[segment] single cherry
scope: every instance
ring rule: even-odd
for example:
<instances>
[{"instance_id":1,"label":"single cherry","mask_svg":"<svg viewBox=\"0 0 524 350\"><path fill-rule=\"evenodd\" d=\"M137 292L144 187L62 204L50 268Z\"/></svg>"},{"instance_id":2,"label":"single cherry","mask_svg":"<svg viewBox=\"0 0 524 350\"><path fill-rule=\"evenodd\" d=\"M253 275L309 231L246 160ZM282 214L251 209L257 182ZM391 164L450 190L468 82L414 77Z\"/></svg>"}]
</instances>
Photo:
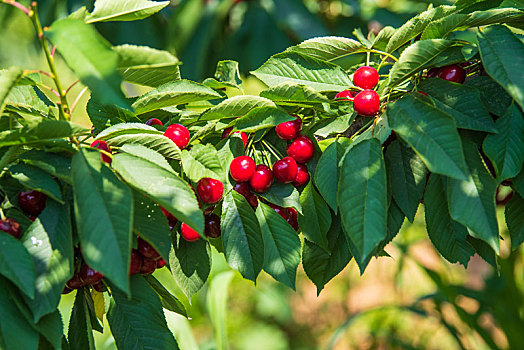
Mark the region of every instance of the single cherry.
<instances>
[{"instance_id":1,"label":"single cherry","mask_svg":"<svg viewBox=\"0 0 524 350\"><path fill-rule=\"evenodd\" d=\"M110 154L112 154L111 150L107 143L101 140L97 140L90 144L91 147L99 149L106 152ZM101 153L101 158L103 162L110 164L112 160L110 156L104 153Z\"/></svg>"},{"instance_id":2,"label":"single cherry","mask_svg":"<svg viewBox=\"0 0 524 350\"><path fill-rule=\"evenodd\" d=\"M0 231L6 232L12 236L17 239L21 236L21 231L19 223L15 220L11 218L5 218L7 219L0 220Z\"/></svg>"},{"instance_id":3,"label":"single cherry","mask_svg":"<svg viewBox=\"0 0 524 350\"><path fill-rule=\"evenodd\" d=\"M140 274L145 275L149 275L153 273L156 270L157 266L157 261L153 259L145 258L144 257L142 265L140 269Z\"/></svg>"},{"instance_id":4,"label":"single cherry","mask_svg":"<svg viewBox=\"0 0 524 350\"><path fill-rule=\"evenodd\" d=\"M264 164L260 164L256 166L255 171L249 182L252 190L258 193L262 193L267 191L271 186L273 182L273 174L270 168Z\"/></svg>"},{"instance_id":5,"label":"single cherry","mask_svg":"<svg viewBox=\"0 0 524 350\"><path fill-rule=\"evenodd\" d=\"M376 69L372 67L366 66L358 68L355 72L353 76L353 81L354 85L364 89L370 89L374 88L377 84L379 80L379 75Z\"/></svg>"},{"instance_id":6,"label":"single cherry","mask_svg":"<svg viewBox=\"0 0 524 350\"><path fill-rule=\"evenodd\" d=\"M276 179L282 183L286 184L294 181L296 177L298 170L297 164L295 160L291 157L287 156L275 162L273 166L273 173Z\"/></svg>"},{"instance_id":7,"label":"single cherry","mask_svg":"<svg viewBox=\"0 0 524 350\"><path fill-rule=\"evenodd\" d=\"M203 210L203 214L206 215L210 214L214 211L215 207L216 206L212 205L208 207Z\"/></svg>"},{"instance_id":8,"label":"single cherry","mask_svg":"<svg viewBox=\"0 0 524 350\"><path fill-rule=\"evenodd\" d=\"M365 116L372 116L376 115L379 111L380 107L380 96L373 90L364 90L355 96L354 101L354 109L357 114Z\"/></svg>"},{"instance_id":9,"label":"single cherry","mask_svg":"<svg viewBox=\"0 0 524 350\"><path fill-rule=\"evenodd\" d=\"M441 69L437 68L432 68L430 69L429 69L427 73L427 77L430 78L438 77L439 71Z\"/></svg>"},{"instance_id":10,"label":"single cherry","mask_svg":"<svg viewBox=\"0 0 524 350\"><path fill-rule=\"evenodd\" d=\"M309 178L309 175L308 170L306 165L302 164L298 164L297 169L297 174L293 182L294 187L299 187L304 185L308 182Z\"/></svg>"},{"instance_id":11,"label":"single cherry","mask_svg":"<svg viewBox=\"0 0 524 350\"><path fill-rule=\"evenodd\" d=\"M286 209L288 213L288 218L286 221L293 227L295 231L298 231L299 230L298 221L298 214L295 208L290 207L286 208Z\"/></svg>"},{"instance_id":12,"label":"single cherry","mask_svg":"<svg viewBox=\"0 0 524 350\"><path fill-rule=\"evenodd\" d=\"M178 221L174 215L173 215L164 208L160 206L160 208L167 219L168 221L170 230L172 230Z\"/></svg>"},{"instance_id":13,"label":"single cherry","mask_svg":"<svg viewBox=\"0 0 524 350\"><path fill-rule=\"evenodd\" d=\"M187 128L180 124L173 124L169 125L163 135L170 139L181 149L185 148L188 144L190 140L190 134Z\"/></svg>"},{"instance_id":14,"label":"single cherry","mask_svg":"<svg viewBox=\"0 0 524 350\"><path fill-rule=\"evenodd\" d=\"M464 69L458 65L454 64L442 67L439 71L438 76L440 78L448 81L462 84L465 80L466 74Z\"/></svg>"},{"instance_id":15,"label":"single cherry","mask_svg":"<svg viewBox=\"0 0 524 350\"><path fill-rule=\"evenodd\" d=\"M289 218L289 213L287 209L280 206L276 205L272 203L268 203L269 206L276 212L285 220L287 221Z\"/></svg>"},{"instance_id":16,"label":"single cherry","mask_svg":"<svg viewBox=\"0 0 524 350\"><path fill-rule=\"evenodd\" d=\"M338 100L340 99L345 100L353 100L353 95L351 91L349 90L344 90L339 92L335 95L335 99Z\"/></svg>"},{"instance_id":17,"label":"single cherry","mask_svg":"<svg viewBox=\"0 0 524 350\"><path fill-rule=\"evenodd\" d=\"M276 133L278 137L284 140L290 140L300 135L302 128L302 120L297 115L294 120L290 121L283 122L277 125L275 129Z\"/></svg>"},{"instance_id":18,"label":"single cherry","mask_svg":"<svg viewBox=\"0 0 524 350\"><path fill-rule=\"evenodd\" d=\"M247 135L245 132L237 131L233 133L236 134L240 134L240 136L245 148L247 145ZM222 134L222 139L229 137L233 128L234 127L229 127L225 129L224 130Z\"/></svg>"},{"instance_id":19,"label":"single cherry","mask_svg":"<svg viewBox=\"0 0 524 350\"><path fill-rule=\"evenodd\" d=\"M218 202L222 198L223 192L223 185L221 181L211 178L203 178L199 180L197 186L197 190L198 194L204 203L209 204L213 204Z\"/></svg>"},{"instance_id":20,"label":"single cherry","mask_svg":"<svg viewBox=\"0 0 524 350\"><path fill-rule=\"evenodd\" d=\"M246 199L252 207L256 208L258 205L258 200L256 195L251 192L251 188L247 182L240 182L242 183L237 183L233 188L233 189L246 198Z\"/></svg>"},{"instance_id":21,"label":"single cherry","mask_svg":"<svg viewBox=\"0 0 524 350\"><path fill-rule=\"evenodd\" d=\"M88 266L85 262L81 268L79 274L80 279L86 284L88 285L92 285L97 283L103 279L104 275Z\"/></svg>"},{"instance_id":22,"label":"single cherry","mask_svg":"<svg viewBox=\"0 0 524 350\"><path fill-rule=\"evenodd\" d=\"M245 182L250 180L253 175L255 171L255 164L254 160L250 157L246 156L241 156L234 158L230 165L230 173L233 179L238 182Z\"/></svg>"},{"instance_id":23,"label":"single cherry","mask_svg":"<svg viewBox=\"0 0 524 350\"><path fill-rule=\"evenodd\" d=\"M67 287L70 289L79 289L85 286L86 284L80 277L78 272L73 275L73 277L66 283L66 287Z\"/></svg>"},{"instance_id":24,"label":"single cherry","mask_svg":"<svg viewBox=\"0 0 524 350\"><path fill-rule=\"evenodd\" d=\"M156 268L158 269L163 267L166 266L166 262L165 260L161 258L161 260L160 258L157 262L157 266Z\"/></svg>"},{"instance_id":25,"label":"single cherry","mask_svg":"<svg viewBox=\"0 0 524 350\"><path fill-rule=\"evenodd\" d=\"M198 240L200 237L200 236L197 231L196 231L186 224L184 223L182 223L181 228L181 234L182 236L185 240L190 242Z\"/></svg>"},{"instance_id":26,"label":"single cherry","mask_svg":"<svg viewBox=\"0 0 524 350\"><path fill-rule=\"evenodd\" d=\"M26 213L30 215L37 216L44 210L46 204L46 200L47 196L39 191L33 190L26 190L28 191L23 191L18 194L18 202L22 210Z\"/></svg>"},{"instance_id":27,"label":"single cherry","mask_svg":"<svg viewBox=\"0 0 524 350\"><path fill-rule=\"evenodd\" d=\"M205 228L204 232L206 236L213 238L219 238L221 234L220 219L218 215L211 213L213 214L206 215L205 218Z\"/></svg>"},{"instance_id":28,"label":"single cherry","mask_svg":"<svg viewBox=\"0 0 524 350\"><path fill-rule=\"evenodd\" d=\"M156 260L160 257L160 255L152 245L151 245L140 237L137 239L138 249L139 253L144 257Z\"/></svg>"},{"instance_id":29,"label":"single cherry","mask_svg":"<svg viewBox=\"0 0 524 350\"><path fill-rule=\"evenodd\" d=\"M147 125L152 126L156 125L163 126L162 120L161 122L160 120L156 118L152 118L148 120L144 123Z\"/></svg>"},{"instance_id":30,"label":"single cherry","mask_svg":"<svg viewBox=\"0 0 524 350\"><path fill-rule=\"evenodd\" d=\"M296 138L293 141L287 148L287 152L288 156L292 157L298 163L307 163L313 157L315 149L314 145L311 139L303 135L301 135Z\"/></svg>"},{"instance_id":31,"label":"single cherry","mask_svg":"<svg viewBox=\"0 0 524 350\"><path fill-rule=\"evenodd\" d=\"M129 270L128 274L131 276L140 272L143 260L142 256L137 249L132 249L131 252Z\"/></svg>"}]
</instances>

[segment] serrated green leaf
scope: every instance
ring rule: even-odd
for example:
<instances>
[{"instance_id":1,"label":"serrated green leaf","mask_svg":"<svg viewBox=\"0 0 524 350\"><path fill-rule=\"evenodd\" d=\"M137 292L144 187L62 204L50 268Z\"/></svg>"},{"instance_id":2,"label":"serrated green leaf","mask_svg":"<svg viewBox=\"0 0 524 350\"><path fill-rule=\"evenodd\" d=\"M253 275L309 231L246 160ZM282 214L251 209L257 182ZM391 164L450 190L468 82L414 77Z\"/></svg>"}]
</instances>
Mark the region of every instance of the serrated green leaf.
<instances>
[{"instance_id":1,"label":"serrated green leaf","mask_svg":"<svg viewBox=\"0 0 524 350\"><path fill-rule=\"evenodd\" d=\"M290 47L287 51L293 51L316 58L320 60L331 61L335 61L345 56L357 53L365 52L367 48L359 42L355 40L342 37L331 36L322 37L309 39L295 46Z\"/></svg>"},{"instance_id":2,"label":"serrated green leaf","mask_svg":"<svg viewBox=\"0 0 524 350\"><path fill-rule=\"evenodd\" d=\"M226 99L203 114L201 120L214 120L226 118L240 117L248 113L252 109L258 107L276 107L275 103L268 99L259 96L241 95Z\"/></svg>"},{"instance_id":3,"label":"serrated green leaf","mask_svg":"<svg viewBox=\"0 0 524 350\"><path fill-rule=\"evenodd\" d=\"M25 163L39 168L45 171L49 174L58 178L70 184L72 183L71 176L71 158L59 154L36 150L31 150L20 155L18 158Z\"/></svg>"},{"instance_id":4,"label":"serrated green leaf","mask_svg":"<svg viewBox=\"0 0 524 350\"><path fill-rule=\"evenodd\" d=\"M45 194L51 198L63 204L62 196L60 187L56 181L48 174L38 168L25 164L12 164L9 168L12 177L21 183L24 187L39 191Z\"/></svg>"},{"instance_id":5,"label":"serrated green leaf","mask_svg":"<svg viewBox=\"0 0 524 350\"><path fill-rule=\"evenodd\" d=\"M297 117L291 115L284 111L278 108L266 106L267 107L258 107L251 109L247 114L235 120L235 129L247 132L255 132L259 130L275 126L283 122L293 120Z\"/></svg>"},{"instance_id":6,"label":"serrated green leaf","mask_svg":"<svg viewBox=\"0 0 524 350\"><path fill-rule=\"evenodd\" d=\"M507 93L504 88L489 76L479 76L467 81L465 85L474 87L480 91L481 101L488 111L488 112L497 116L501 116L505 112L512 102L512 98Z\"/></svg>"},{"instance_id":7,"label":"serrated green leaf","mask_svg":"<svg viewBox=\"0 0 524 350\"><path fill-rule=\"evenodd\" d=\"M95 349L95 345L89 312L86 298L85 287L77 291L69 323L68 332L68 338L69 342L82 349Z\"/></svg>"},{"instance_id":8,"label":"serrated green leaf","mask_svg":"<svg viewBox=\"0 0 524 350\"><path fill-rule=\"evenodd\" d=\"M47 117L51 110L50 107L56 105L36 86L15 86L10 92L6 100L6 104L5 110L16 112L20 112L37 116L42 116Z\"/></svg>"},{"instance_id":9,"label":"serrated green leaf","mask_svg":"<svg viewBox=\"0 0 524 350\"><path fill-rule=\"evenodd\" d=\"M20 241L7 234L0 234L0 274L8 279L20 289L25 294L30 298L34 298L35 292L35 268L32 256L28 252L20 242Z\"/></svg>"},{"instance_id":10,"label":"serrated green leaf","mask_svg":"<svg viewBox=\"0 0 524 350\"><path fill-rule=\"evenodd\" d=\"M154 150L143 146L138 144L126 143L120 148L119 152L124 152L143 159L153 163L169 172L175 173L173 169L162 155Z\"/></svg>"},{"instance_id":11,"label":"serrated green leaf","mask_svg":"<svg viewBox=\"0 0 524 350\"><path fill-rule=\"evenodd\" d=\"M274 204L284 207L292 207L296 209L298 213L302 213L302 207L300 203L300 195L297 189L291 184L283 184L279 182L274 182L268 191L260 194L261 197Z\"/></svg>"},{"instance_id":12,"label":"serrated green leaf","mask_svg":"<svg viewBox=\"0 0 524 350\"><path fill-rule=\"evenodd\" d=\"M295 84L288 82L284 82L261 92L260 96L267 98L280 105L286 105L310 107L319 104L329 102L329 100L323 95L306 85Z\"/></svg>"},{"instance_id":13,"label":"serrated green leaf","mask_svg":"<svg viewBox=\"0 0 524 350\"><path fill-rule=\"evenodd\" d=\"M333 211L337 212L337 195L338 173L338 165L343 153L343 149L339 142L336 139L335 142L331 143L324 151L317 164L314 179L315 184L326 202L330 206Z\"/></svg>"},{"instance_id":14,"label":"serrated green leaf","mask_svg":"<svg viewBox=\"0 0 524 350\"><path fill-rule=\"evenodd\" d=\"M469 15L456 13L435 20L429 23L426 27L421 36L421 40L434 39L441 38L445 38L451 33L459 27L463 25L469 17Z\"/></svg>"},{"instance_id":15,"label":"serrated green leaf","mask_svg":"<svg viewBox=\"0 0 524 350\"><path fill-rule=\"evenodd\" d=\"M218 61L214 77L221 83L229 86L234 87L242 91L242 81L240 75L238 62L230 60Z\"/></svg>"},{"instance_id":16,"label":"serrated green leaf","mask_svg":"<svg viewBox=\"0 0 524 350\"><path fill-rule=\"evenodd\" d=\"M94 9L92 13L85 18L86 23L102 22L107 21L133 21L143 19L152 15L169 5L170 1L129 0L123 1L101 0L96 0L94 4Z\"/></svg>"},{"instance_id":17,"label":"serrated green leaf","mask_svg":"<svg viewBox=\"0 0 524 350\"><path fill-rule=\"evenodd\" d=\"M516 191L522 196L520 197L524 197L524 169L520 171L520 172L513 180L512 188Z\"/></svg>"},{"instance_id":18,"label":"serrated green leaf","mask_svg":"<svg viewBox=\"0 0 524 350\"><path fill-rule=\"evenodd\" d=\"M15 86L17 81L22 77L23 73L23 69L19 67L12 67L8 69L0 71L0 116L3 111L6 104L6 100L14 86Z\"/></svg>"},{"instance_id":19,"label":"serrated green leaf","mask_svg":"<svg viewBox=\"0 0 524 350\"><path fill-rule=\"evenodd\" d=\"M86 109L89 116L91 122L97 131L100 132L109 127L116 124L130 122L139 122L140 120L134 113L124 108L119 107L115 105L103 105L97 101L93 98L90 98L87 104Z\"/></svg>"},{"instance_id":20,"label":"serrated green leaf","mask_svg":"<svg viewBox=\"0 0 524 350\"><path fill-rule=\"evenodd\" d=\"M386 50L387 45L396 31L396 29L390 26L384 26L376 36L372 44L372 48L380 50Z\"/></svg>"},{"instance_id":21,"label":"serrated green leaf","mask_svg":"<svg viewBox=\"0 0 524 350\"><path fill-rule=\"evenodd\" d=\"M518 193L514 193L512 198L510 200L506 205L505 210L505 216L506 222L510 236L511 240L511 244L512 250L516 250L524 241L524 199Z\"/></svg>"},{"instance_id":22,"label":"serrated green leaf","mask_svg":"<svg viewBox=\"0 0 524 350\"><path fill-rule=\"evenodd\" d=\"M173 312L177 313L186 317L188 317L187 312L184 305L161 284L156 278L151 275L143 277L149 284L158 295L162 303L163 308Z\"/></svg>"},{"instance_id":23,"label":"serrated green leaf","mask_svg":"<svg viewBox=\"0 0 524 350\"><path fill-rule=\"evenodd\" d=\"M312 182L309 182L300 195L300 202L304 213L298 215L298 220L301 231L308 240L322 248L328 251L328 244L327 233L332 224L331 219L331 214L328 206L321 195L315 190ZM331 178L331 181L336 181L337 178Z\"/></svg>"},{"instance_id":24,"label":"serrated green leaf","mask_svg":"<svg viewBox=\"0 0 524 350\"><path fill-rule=\"evenodd\" d=\"M198 144L193 146L190 150L182 150L182 165L185 173L192 182L197 182L204 177L208 177L220 180L224 183L227 179L223 176L225 172L218 156L217 150L210 144Z\"/></svg>"}]
</instances>

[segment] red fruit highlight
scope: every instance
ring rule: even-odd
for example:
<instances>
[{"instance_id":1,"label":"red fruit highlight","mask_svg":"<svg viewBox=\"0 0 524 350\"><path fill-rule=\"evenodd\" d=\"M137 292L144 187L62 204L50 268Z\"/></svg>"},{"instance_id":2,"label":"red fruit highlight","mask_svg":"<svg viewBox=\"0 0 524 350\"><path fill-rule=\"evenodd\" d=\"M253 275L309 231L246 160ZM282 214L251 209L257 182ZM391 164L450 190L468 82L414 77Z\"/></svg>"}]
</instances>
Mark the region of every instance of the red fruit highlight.
<instances>
[{"instance_id":1,"label":"red fruit highlight","mask_svg":"<svg viewBox=\"0 0 524 350\"><path fill-rule=\"evenodd\" d=\"M190 242L198 240L200 237L200 236L197 231L196 231L186 224L184 223L182 223L181 228L181 234L182 236L185 240Z\"/></svg>"},{"instance_id":2,"label":"red fruit highlight","mask_svg":"<svg viewBox=\"0 0 524 350\"><path fill-rule=\"evenodd\" d=\"M37 216L45 209L46 201L47 196L39 191L33 190L29 190L27 191L23 191L18 194L18 202L22 210L26 213L30 215Z\"/></svg>"},{"instance_id":3,"label":"red fruit highlight","mask_svg":"<svg viewBox=\"0 0 524 350\"><path fill-rule=\"evenodd\" d=\"M349 100L353 100L353 95L351 91L349 90L343 90L336 94L335 98L336 100L341 99Z\"/></svg>"},{"instance_id":4,"label":"red fruit highlight","mask_svg":"<svg viewBox=\"0 0 524 350\"><path fill-rule=\"evenodd\" d=\"M289 213L286 208L276 205L272 203L268 203L268 205L280 215L283 219L287 221L289 218Z\"/></svg>"},{"instance_id":5,"label":"red fruit highlight","mask_svg":"<svg viewBox=\"0 0 524 350\"><path fill-rule=\"evenodd\" d=\"M315 149L314 145L311 139L306 136L302 135L294 139L292 143L287 147L287 152L288 156L292 157L298 163L307 163L313 157Z\"/></svg>"},{"instance_id":6,"label":"red fruit highlight","mask_svg":"<svg viewBox=\"0 0 524 350\"><path fill-rule=\"evenodd\" d=\"M302 128L302 120L297 116L295 120L283 122L277 125L275 129L276 133L278 137L284 140L290 140L300 135Z\"/></svg>"},{"instance_id":7,"label":"red fruit highlight","mask_svg":"<svg viewBox=\"0 0 524 350\"><path fill-rule=\"evenodd\" d=\"M252 193L251 194L251 189L248 183L244 182L240 183L236 183L233 189L246 198L246 199L252 207L256 208L258 205L258 200L256 195Z\"/></svg>"},{"instance_id":8,"label":"red fruit highlight","mask_svg":"<svg viewBox=\"0 0 524 350\"><path fill-rule=\"evenodd\" d=\"M162 211L164 215L168 220L170 230L172 230L176 224L178 220L169 212L164 208L160 206L160 208Z\"/></svg>"},{"instance_id":9,"label":"red fruit highlight","mask_svg":"<svg viewBox=\"0 0 524 350\"><path fill-rule=\"evenodd\" d=\"M247 145L247 135L245 132L237 131L233 133L236 134L240 134L240 136L245 148ZM224 129L223 133L222 134L222 139L229 137L233 128L231 127Z\"/></svg>"},{"instance_id":10,"label":"red fruit highlight","mask_svg":"<svg viewBox=\"0 0 524 350\"><path fill-rule=\"evenodd\" d=\"M162 120L161 122L160 120L156 118L152 118L148 120L144 123L147 125L152 126L156 125L163 126Z\"/></svg>"},{"instance_id":11,"label":"red fruit highlight","mask_svg":"<svg viewBox=\"0 0 524 350\"><path fill-rule=\"evenodd\" d=\"M180 124L173 124L169 125L163 135L170 139L181 149L185 148L188 144L190 140L190 134L187 128Z\"/></svg>"},{"instance_id":12,"label":"red fruit highlight","mask_svg":"<svg viewBox=\"0 0 524 350\"><path fill-rule=\"evenodd\" d=\"M298 164L297 169L297 174L293 182L294 187L299 187L304 185L307 184L307 183L309 179L309 175L308 170L306 165L302 164Z\"/></svg>"},{"instance_id":13,"label":"red fruit highlight","mask_svg":"<svg viewBox=\"0 0 524 350\"><path fill-rule=\"evenodd\" d=\"M273 174L271 170L268 166L262 164L256 165L255 171L249 182L251 188L254 192L261 193L266 192L271 186L273 182Z\"/></svg>"},{"instance_id":14,"label":"red fruit highlight","mask_svg":"<svg viewBox=\"0 0 524 350\"><path fill-rule=\"evenodd\" d=\"M299 231L298 218L297 210L291 207L286 208L286 209L288 213L288 218L286 221L292 226L295 231Z\"/></svg>"},{"instance_id":15,"label":"red fruit highlight","mask_svg":"<svg viewBox=\"0 0 524 350\"><path fill-rule=\"evenodd\" d=\"M204 203L209 204L213 204L219 202L222 197L223 193L223 185L221 181L211 178L203 178L199 180L197 186L197 190L198 194Z\"/></svg>"},{"instance_id":16,"label":"red fruit highlight","mask_svg":"<svg viewBox=\"0 0 524 350\"><path fill-rule=\"evenodd\" d=\"M354 101L354 109L357 114L365 116L374 116L379 112L380 108L380 97L375 91L371 90L364 90L355 96Z\"/></svg>"},{"instance_id":17,"label":"red fruit highlight","mask_svg":"<svg viewBox=\"0 0 524 350\"><path fill-rule=\"evenodd\" d=\"M138 249L139 253L144 257L156 260L160 257L160 255L153 246L141 238L140 237L137 239Z\"/></svg>"},{"instance_id":18,"label":"red fruit highlight","mask_svg":"<svg viewBox=\"0 0 524 350\"><path fill-rule=\"evenodd\" d=\"M160 258L157 262L157 266L156 268L158 269L163 267L166 266L166 262L165 260L161 258L161 260Z\"/></svg>"},{"instance_id":19,"label":"red fruit highlight","mask_svg":"<svg viewBox=\"0 0 524 350\"><path fill-rule=\"evenodd\" d=\"M298 170L297 164L295 160L289 156L281 159L276 162L273 166L273 173L276 179L280 182L285 184L293 182L295 180Z\"/></svg>"},{"instance_id":20,"label":"red fruit highlight","mask_svg":"<svg viewBox=\"0 0 524 350\"><path fill-rule=\"evenodd\" d=\"M465 70L461 67L459 65L453 64L454 65L450 65L443 67L439 70L438 77L440 78L448 81L462 84L465 80L466 76Z\"/></svg>"},{"instance_id":21,"label":"red fruit highlight","mask_svg":"<svg viewBox=\"0 0 524 350\"><path fill-rule=\"evenodd\" d=\"M245 182L250 180L253 175L255 171L255 163L253 159L247 156L241 156L234 158L230 165L230 173L233 179L238 182Z\"/></svg>"},{"instance_id":22,"label":"red fruit highlight","mask_svg":"<svg viewBox=\"0 0 524 350\"><path fill-rule=\"evenodd\" d=\"M90 267L85 263L84 263L81 268L79 274L80 279L86 284L88 285L92 285L97 283L103 279L104 275L96 270L95 270Z\"/></svg>"},{"instance_id":23,"label":"red fruit highlight","mask_svg":"<svg viewBox=\"0 0 524 350\"><path fill-rule=\"evenodd\" d=\"M357 69L354 73L353 80L354 85L364 89L370 89L374 88L377 84L379 80L379 75L376 69L368 66L364 66Z\"/></svg>"},{"instance_id":24,"label":"red fruit highlight","mask_svg":"<svg viewBox=\"0 0 524 350\"><path fill-rule=\"evenodd\" d=\"M97 140L92 143L91 144L90 146L94 148L97 148L110 154L112 154L110 148L105 141L99 140ZM106 154L102 153L101 154L101 158L103 162L110 164L112 160L111 157Z\"/></svg>"},{"instance_id":25,"label":"red fruit highlight","mask_svg":"<svg viewBox=\"0 0 524 350\"><path fill-rule=\"evenodd\" d=\"M0 231L2 231L12 236L17 239L21 236L21 232L19 223L15 220L11 218L5 218L7 219L0 220Z\"/></svg>"}]
</instances>

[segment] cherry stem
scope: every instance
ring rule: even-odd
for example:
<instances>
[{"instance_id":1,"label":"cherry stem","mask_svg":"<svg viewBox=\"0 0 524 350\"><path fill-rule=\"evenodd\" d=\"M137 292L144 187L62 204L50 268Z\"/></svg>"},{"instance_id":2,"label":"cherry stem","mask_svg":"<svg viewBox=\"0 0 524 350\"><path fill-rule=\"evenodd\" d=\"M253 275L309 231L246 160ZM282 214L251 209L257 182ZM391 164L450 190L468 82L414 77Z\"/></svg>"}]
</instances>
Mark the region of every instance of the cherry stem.
<instances>
[{"instance_id":1,"label":"cherry stem","mask_svg":"<svg viewBox=\"0 0 524 350\"><path fill-rule=\"evenodd\" d=\"M265 140L262 140L262 144L278 159L282 159L283 158L279 151L278 150L274 150ZM279 154L275 153L278 152Z\"/></svg>"},{"instance_id":2,"label":"cherry stem","mask_svg":"<svg viewBox=\"0 0 524 350\"><path fill-rule=\"evenodd\" d=\"M3 3L11 5L21 10L28 16L30 16L30 9L17 2L13 0L2 0Z\"/></svg>"},{"instance_id":3,"label":"cherry stem","mask_svg":"<svg viewBox=\"0 0 524 350\"><path fill-rule=\"evenodd\" d=\"M25 74L37 73L45 75L52 79L54 79L54 77L51 73L41 70L25 70L24 73Z\"/></svg>"},{"instance_id":4,"label":"cherry stem","mask_svg":"<svg viewBox=\"0 0 524 350\"><path fill-rule=\"evenodd\" d=\"M58 97L60 97L59 93L54 89L44 84L40 84L42 83L38 84L38 86L40 86L49 90L50 91Z\"/></svg>"},{"instance_id":5,"label":"cherry stem","mask_svg":"<svg viewBox=\"0 0 524 350\"><path fill-rule=\"evenodd\" d=\"M80 80L77 80L74 82L66 89L65 94L66 96L68 93Z\"/></svg>"},{"instance_id":6,"label":"cherry stem","mask_svg":"<svg viewBox=\"0 0 524 350\"><path fill-rule=\"evenodd\" d=\"M81 91L77 96L74 101L71 107L71 115L75 109L81 98L85 93L88 89L88 87L84 87Z\"/></svg>"}]
</instances>

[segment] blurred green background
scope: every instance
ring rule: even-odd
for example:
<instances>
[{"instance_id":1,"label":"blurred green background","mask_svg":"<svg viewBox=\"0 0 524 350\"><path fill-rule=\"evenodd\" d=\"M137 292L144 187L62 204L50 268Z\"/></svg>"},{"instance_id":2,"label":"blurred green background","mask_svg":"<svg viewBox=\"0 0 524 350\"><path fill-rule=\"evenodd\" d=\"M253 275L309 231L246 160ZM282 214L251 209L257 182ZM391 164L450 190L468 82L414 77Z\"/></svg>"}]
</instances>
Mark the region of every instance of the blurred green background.
<instances>
[{"instance_id":1,"label":"blurred green background","mask_svg":"<svg viewBox=\"0 0 524 350\"><path fill-rule=\"evenodd\" d=\"M445 262L432 247L425 232L422 206L414 223L405 223L399 235L385 250L392 256L372 260L364 275L360 276L356 264L352 261L340 275L333 279L318 297L315 287L299 268L296 293L277 283L266 275L261 275L256 286L228 268L223 256L214 251L211 282L193 298L191 306L165 268L154 273L189 308L190 320L166 311L166 318L182 349L215 349L225 345L232 349L465 349L524 348L524 262L521 250L511 254L507 240L502 241L502 251L497 270L476 256L470 261L468 269ZM223 0L172 0L171 5L155 16L138 22L101 23L96 25L99 32L113 45L127 43L150 46L172 52L183 62L181 69L182 77L199 81L214 74L216 63L225 58L239 61L247 94L257 94L264 86L248 74L270 56L308 38L327 35L351 36L376 32L386 25L397 27L428 6L429 2L402 0L262 0L245 1ZM10 6L0 4L0 68L17 65L29 70L48 70L30 22L21 12ZM93 0L38 0L43 25L50 25L54 19L65 16L83 6L92 7ZM81 124L90 125L84 108L90 95L81 94L85 87L76 83L68 94L69 104L77 100L73 120ZM114 350L115 346L108 328L104 334L95 333L97 348ZM57 60L62 83L68 87L76 79L63 62ZM60 308L67 326L74 297L74 292L63 298ZM146 92L144 87L125 85L128 96ZM499 214L502 238L507 237L501 208ZM447 3L434 1L435 6ZM43 82L52 87L52 81Z\"/></svg>"}]
</instances>

